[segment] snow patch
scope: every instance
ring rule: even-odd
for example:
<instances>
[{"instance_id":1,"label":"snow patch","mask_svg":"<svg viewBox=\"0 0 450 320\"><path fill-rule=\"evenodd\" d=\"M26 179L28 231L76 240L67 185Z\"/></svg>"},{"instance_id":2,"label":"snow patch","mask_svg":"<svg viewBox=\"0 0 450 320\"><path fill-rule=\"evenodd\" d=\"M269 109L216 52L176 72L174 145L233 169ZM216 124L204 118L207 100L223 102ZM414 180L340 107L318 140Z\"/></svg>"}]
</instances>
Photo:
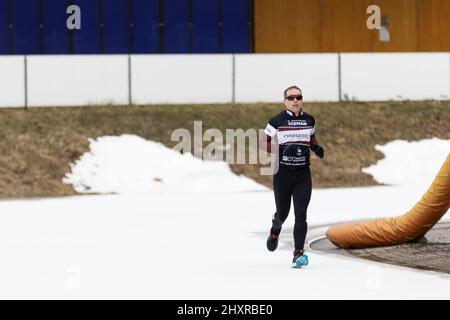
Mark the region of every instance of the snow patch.
<instances>
[{"instance_id":1,"label":"snow patch","mask_svg":"<svg viewBox=\"0 0 450 320\"><path fill-rule=\"evenodd\" d=\"M384 159L378 161L376 164L362 169L363 172L372 175L376 181L383 184L400 186L415 185L424 185L428 186L434 179L450 151L450 140L446 140L435 138L416 141L395 140L384 145L376 145L375 149L385 154Z\"/></svg>"},{"instance_id":2,"label":"snow patch","mask_svg":"<svg viewBox=\"0 0 450 320\"><path fill-rule=\"evenodd\" d=\"M71 170L62 181L67 184L72 184L76 191L80 193L97 193L138 194L156 192L205 192L203 193L230 191L238 192L247 191L268 191L266 187L246 177L234 175L226 162L203 160L196 158L190 153L182 154L159 143L149 141L137 136L125 134L120 136L105 136L90 140L90 150L74 163L70 164Z\"/></svg>"}]
</instances>

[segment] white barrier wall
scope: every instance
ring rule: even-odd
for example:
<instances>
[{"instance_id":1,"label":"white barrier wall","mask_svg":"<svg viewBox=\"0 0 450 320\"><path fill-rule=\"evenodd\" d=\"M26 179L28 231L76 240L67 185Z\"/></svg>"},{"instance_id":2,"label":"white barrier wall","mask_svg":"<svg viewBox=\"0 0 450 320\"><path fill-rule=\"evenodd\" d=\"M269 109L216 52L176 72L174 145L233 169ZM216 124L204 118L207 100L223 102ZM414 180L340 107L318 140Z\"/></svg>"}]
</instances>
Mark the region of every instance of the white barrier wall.
<instances>
[{"instance_id":1,"label":"white barrier wall","mask_svg":"<svg viewBox=\"0 0 450 320\"><path fill-rule=\"evenodd\" d=\"M385 53L355 54L341 54L342 84L342 97L347 97L351 100L374 101L399 100L425 100L430 99L445 100L450 99L450 55L446 53Z\"/></svg>"},{"instance_id":2,"label":"white barrier wall","mask_svg":"<svg viewBox=\"0 0 450 320\"><path fill-rule=\"evenodd\" d=\"M305 102L350 100L367 101L450 99L450 53L355 53L339 54L277 54L161 55L75 55L27 56L27 69L22 56L0 56L0 107L47 106L70 106L100 104L181 104L204 103L248 103L281 102L283 90L290 85L299 85L303 90Z\"/></svg>"},{"instance_id":3,"label":"white barrier wall","mask_svg":"<svg viewBox=\"0 0 450 320\"><path fill-rule=\"evenodd\" d=\"M110 55L106 56L92 55L63 56L28 56L28 106L60 106L102 104L110 103L115 104L128 104L128 55Z\"/></svg>"},{"instance_id":4,"label":"white barrier wall","mask_svg":"<svg viewBox=\"0 0 450 320\"><path fill-rule=\"evenodd\" d=\"M338 70L338 54L241 54L236 56L236 72L235 76L236 86L236 102L250 103L255 102L281 102L283 99L283 90L292 85L296 85L301 88L306 101L339 101Z\"/></svg>"},{"instance_id":5,"label":"white barrier wall","mask_svg":"<svg viewBox=\"0 0 450 320\"><path fill-rule=\"evenodd\" d=\"M131 83L132 101L136 104L146 104L159 103L163 104L176 103L230 103L232 98L232 55L134 55L131 59Z\"/></svg>"},{"instance_id":6,"label":"white barrier wall","mask_svg":"<svg viewBox=\"0 0 450 320\"><path fill-rule=\"evenodd\" d=\"M23 107L25 104L25 75L24 71L25 65L23 56L0 56L0 107Z\"/></svg>"}]
</instances>

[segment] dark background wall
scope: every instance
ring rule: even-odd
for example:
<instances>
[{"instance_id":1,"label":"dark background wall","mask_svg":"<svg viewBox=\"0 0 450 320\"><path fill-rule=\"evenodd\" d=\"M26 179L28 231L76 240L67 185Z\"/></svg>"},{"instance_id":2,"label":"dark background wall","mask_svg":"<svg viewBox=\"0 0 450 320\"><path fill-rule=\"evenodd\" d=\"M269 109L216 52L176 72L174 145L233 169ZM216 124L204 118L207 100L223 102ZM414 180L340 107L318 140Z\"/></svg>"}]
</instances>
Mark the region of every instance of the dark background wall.
<instances>
[{"instance_id":1,"label":"dark background wall","mask_svg":"<svg viewBox=\"0 0 450 320\"><path fill-rule=\"evenodd\" d=\"M88 54L165 53L245 53L253 51L252 34L252 0L247 0L0 0L0 54ZM68 15L65 10L73 3L81 8L81 30L68 30L66 26Z\"/></svg>"},{"instance_id":2,"label":"dark background wall","mask_svg":"<svg viewBox=\"0 0 450 320\"><path fill-rule=\"evenodd\" d=\"M0 0L0 54L70 54L185 53L224 53L329 52L450 51L450 0ZM379 30L369 30L366 26L367 6L377 4L381 9L381 15L388 19L389 42L379 41ZM68 15L65 10L73 3L81 8L81 30L69 31L66 26Z\"/></svg>"}]
</instances>

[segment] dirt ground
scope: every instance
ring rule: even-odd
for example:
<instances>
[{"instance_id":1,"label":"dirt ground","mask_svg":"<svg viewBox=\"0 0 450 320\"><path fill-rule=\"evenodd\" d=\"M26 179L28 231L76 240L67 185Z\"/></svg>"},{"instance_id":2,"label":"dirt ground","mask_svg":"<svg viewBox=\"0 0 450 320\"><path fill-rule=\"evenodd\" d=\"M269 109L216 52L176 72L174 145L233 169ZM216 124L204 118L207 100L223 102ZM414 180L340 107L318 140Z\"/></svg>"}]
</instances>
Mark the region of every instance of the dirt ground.
<instances>
[{"instance_id":1,"label":"dirt ground","mask_svg":"<svg viewBox=\"0 0 450 320\"><path fill-rule=\"evenodd\" d=\"M391 246L360 249L341 249L335 246L327 239L322 239L311 244L312 248L319 251L355 256L361 258L379 262L402 266L425 270L441 272L450 274L450 222L443 222L435 225L424 237L413 243Z\"/></svg>"}]
</instances>

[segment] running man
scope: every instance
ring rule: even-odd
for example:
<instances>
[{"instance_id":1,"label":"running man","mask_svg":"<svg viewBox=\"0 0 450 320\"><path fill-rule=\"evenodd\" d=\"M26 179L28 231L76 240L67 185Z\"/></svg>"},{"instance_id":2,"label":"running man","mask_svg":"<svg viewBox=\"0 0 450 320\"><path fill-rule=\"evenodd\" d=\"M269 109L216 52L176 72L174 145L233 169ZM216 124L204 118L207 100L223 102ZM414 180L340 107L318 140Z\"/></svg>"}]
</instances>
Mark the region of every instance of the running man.
<instances>
[{"instance_id":1,"label":"running man","mask_svg":"<svg viewBox=\"0 0 450 320\"><path fill-rule=\"evenodd\" d=\"M302 267L308 265L308 258L304 251L304 246L307 230L307 210L311 196L312 188L310 168L310 149L320 158L324 158L324 149L319 145L315 136L315 118L303 111L303 97L301 89L296 86L291 86L284 90L284 104L287 109L281 112L270 120L265 130L266 137L261 141L264 149L271 153L270 145L273 138L278 147L278 171L274 173L273 182L276 210L272 220L272 225L267 242L268 251L274 251L277 247L282 225L288 216L292 197L294 203L295 221L293 234L295 245L292 267Z\"/></svg>"}]
</instances>

